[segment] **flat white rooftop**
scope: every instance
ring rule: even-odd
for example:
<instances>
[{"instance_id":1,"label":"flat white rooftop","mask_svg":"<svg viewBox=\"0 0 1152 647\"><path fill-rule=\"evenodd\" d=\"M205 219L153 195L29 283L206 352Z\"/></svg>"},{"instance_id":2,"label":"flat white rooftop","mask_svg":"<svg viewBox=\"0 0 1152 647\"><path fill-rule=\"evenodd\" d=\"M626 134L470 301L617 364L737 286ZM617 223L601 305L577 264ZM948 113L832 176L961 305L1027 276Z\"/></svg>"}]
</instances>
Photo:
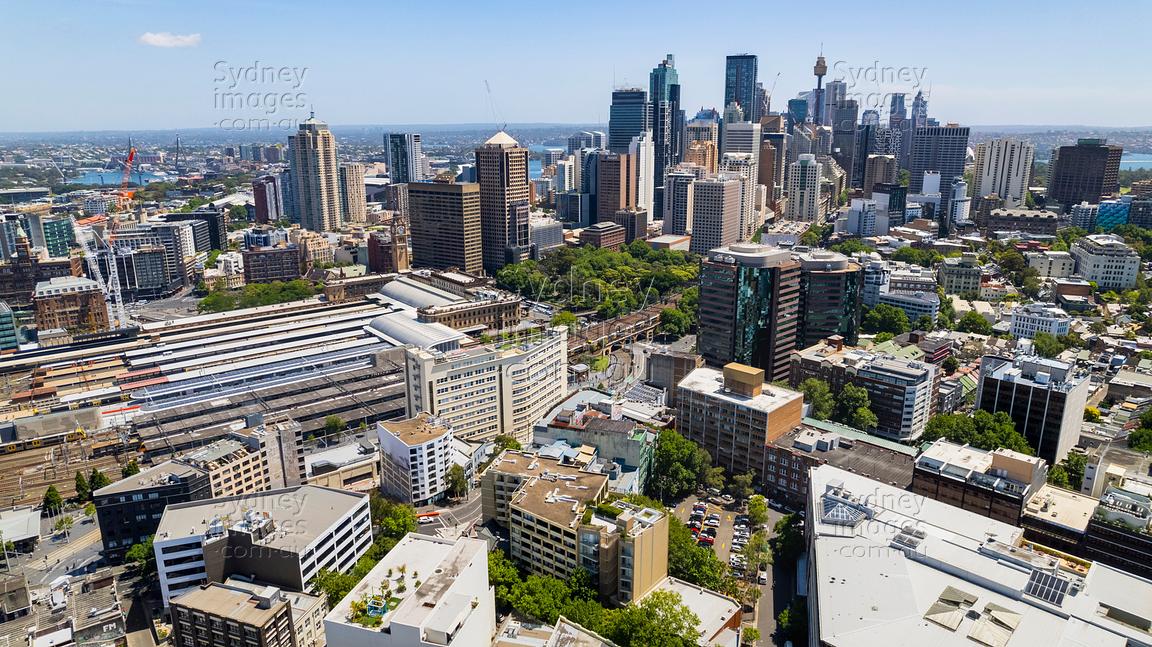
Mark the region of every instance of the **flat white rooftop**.
<instances>
[{"instance_id":1,"label":"flat white rooftop","mask_svg":"<svg viewBox=\"0 0 1152 647\"><path fill-rule=\"evenodd\" d=\"M758 396L748 397L724 389L723 370L707 367L701 367L693 370L678 383L678 388L685 389L717 399L764 412L770 412L793 400L804 397L800 393L765 383L762 391Z\"/></svg>"}]
</instances>

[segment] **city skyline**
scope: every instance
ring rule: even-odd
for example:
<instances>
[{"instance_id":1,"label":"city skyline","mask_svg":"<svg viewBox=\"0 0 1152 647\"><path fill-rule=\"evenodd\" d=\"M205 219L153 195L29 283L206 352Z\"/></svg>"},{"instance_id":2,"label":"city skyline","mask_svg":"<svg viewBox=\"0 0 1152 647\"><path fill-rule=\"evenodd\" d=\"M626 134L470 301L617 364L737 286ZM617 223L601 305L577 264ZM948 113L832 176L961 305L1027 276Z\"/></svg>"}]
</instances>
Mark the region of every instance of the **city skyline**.
<instances>
[{"instance_id":1,"label":"city skyline","mask_svg":"<svg viewBox=\"0 0 1152 647\"><path fill-rule=\"evenodd\" d=\"M1152 99L1152 85L1140 82L1141 69L1120 64L1141 57L1137 26L1152 15L1148 7L1108 1L1090 14L1076 16L1078 30L1108 30L1111 52L1087 57L1072 49L1057 49L1045 59L1045 67L1060 70L1059 81L1037 72L1030 56L1006 57L998 44L1019 37L1017 25L1028 23L1036 34L1066 31L1071 3L1046 3L1041 13L1024 6L994 6L997 24L984 25L975 38L970 29L936 30L932 48L908 49L906 39L836 39L835 28L804 30L805 37L776 32L769 44L761 35L779 17L755 14L727 26L726 38L677 45L678 10L652 14L639 7L612 6L614 20L604 23L598 38L614 47L585 49L568 57L563 48L550 48L549 30L609 6L593 3L570 11L534 6L530 12L508 2L497 7L448 6L449 18L432 23L413 8L344 4L330 33L319 32L305 44L294 38L299 10L273 11L267 4L224 5L210 2L192 16L179 5L144 5L124 0L113 2L10 7L11 25L36 24L36 29L11 29L9 48L38 52L32 63L8 64L3 74L16 87L35 87L38 92L13 95L0 111L7 132L34 132L163 129L209 127L223 119L271 117L304 120L311 108L329 124L606 123L613 88L648 85L648 72L668 53L675 55L686 113L703 106L722 110L725 56L746 52L760 56L759 82L773 91L772 110L781 112L786 100L815 86L810 65L821 50L828 61L827 82L842 78L863 110L886 104L887 92L929 90L934 116L968 125L1088 125L1110 127L1149 125L1142 106ZM853 10L854 33L884 33L895 26L892 14L860 12L855 4L834 3L828 15ZM236 107L226 93L236 90L278 94L275 104ZM97 52L97 68L111 73L75 74L56 84L44 80L84 64L90 52ZM407 59L377 63L371 51L386 43L388 50L411 52ZM515 46L491 43L492 29L528 35ZM237 75L254 65L272 70L272 76L246 83ZM44 32L67 46L43 47ZM1122 89L1127 101L1103 101ZM77 109L76 97L97 97ZM581 66L573 74L557 63ZM941 24L929 16L920 16L925 24Z\"/></svg>"}]
</instances>

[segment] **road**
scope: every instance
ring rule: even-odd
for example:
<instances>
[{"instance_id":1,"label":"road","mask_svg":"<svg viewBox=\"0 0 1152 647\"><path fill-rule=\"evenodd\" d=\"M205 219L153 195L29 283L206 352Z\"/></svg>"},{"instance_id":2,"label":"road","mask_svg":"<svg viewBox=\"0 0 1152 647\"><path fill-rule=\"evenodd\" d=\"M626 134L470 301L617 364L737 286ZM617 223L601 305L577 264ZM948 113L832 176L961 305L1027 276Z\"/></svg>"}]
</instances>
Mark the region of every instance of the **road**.
<instances>
[{"instance_id":1,"label":"road","mask_svg":"<svg viewBox=\"0 0 1152 647\"><path fill-rule=\"evenodd\" d=\"M31 583L38 585L47 583L63 575L81 575L96 570L101 559L102 539L97 525L93 521L89 520L79 524L72 529L70 537L66 538L61 535L46 537L34 553L20 558L18 563L22 565Z\"/></svg>"},{"instance_id":2,"label":"road","mask_svg":"<svg viewBox=\"0 0 1152 647\"><path fill-rule=\"evenodd\" d=\"M482 514L482 502L479 489L472 489L465 501L446 507L431 507L421 508L418 512L436 511L440 513L433 522L419 525L418 530L421 534L432 535L447 538L456 538L462 533L469 532L473 525L480 521Z\"/></svg>"}]
</instances>

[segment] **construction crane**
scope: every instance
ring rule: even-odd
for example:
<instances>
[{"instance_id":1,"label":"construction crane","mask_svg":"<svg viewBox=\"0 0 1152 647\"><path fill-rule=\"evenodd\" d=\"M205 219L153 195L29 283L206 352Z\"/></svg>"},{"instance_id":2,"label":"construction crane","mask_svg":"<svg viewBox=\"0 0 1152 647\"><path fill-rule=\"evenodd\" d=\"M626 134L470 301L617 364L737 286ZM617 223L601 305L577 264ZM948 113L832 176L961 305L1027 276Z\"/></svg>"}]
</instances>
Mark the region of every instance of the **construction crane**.
<instances>
[{"instance_id":1,"label":"construction crane","mask_svg":"<svg viewBox=\"0 0 1152 647\"><path fill-rule=\"evenodd\" d=\"M105 280L99 264L98 256L99 248L97 242L100 238L92 226L79 226L74 217L69 217L76 241L80 244L91 278L96 282L104 295L110 324L113 329L121 329L127 327L129 322L122 299L114 248L107 242L102 241L109 254L109 278ZM112 219L108 219L109 227Z\"/></svg>"}]
</instances>

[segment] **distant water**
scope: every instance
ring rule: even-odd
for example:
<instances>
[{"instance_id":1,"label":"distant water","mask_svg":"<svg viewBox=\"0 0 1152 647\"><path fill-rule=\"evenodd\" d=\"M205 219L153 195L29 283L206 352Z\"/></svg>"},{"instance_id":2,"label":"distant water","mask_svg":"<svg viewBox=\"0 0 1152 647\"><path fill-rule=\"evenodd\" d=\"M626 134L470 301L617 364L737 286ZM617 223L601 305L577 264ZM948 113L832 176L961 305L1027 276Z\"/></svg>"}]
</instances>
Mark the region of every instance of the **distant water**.
<instances>
[{"instance_id":1,"label":"distant water","mask_svg":"<svg viewBox=\"0 0 1152 647\"><path fill-rule=\"evenodd\" d=\"M1124 153L1120 163L1120 169L1125 170L1129 170L1152 169L1152 154L1142 153Z\"/></svg>"},{"instance_id":2,"label":"distant water","mask_svg":"<svg viewBox=\"0 0 1152 647\"><path fill-rule=\"evenodd\" d=\"M118 187L122 180L122 171L106 170L102 171L87 171L80 175L67 177L70 184L86 184ZM146 183L168 179L161 176L146 172L140 173L133 172L130 179L132 183Z\"/></svg>"}]
</instances>

